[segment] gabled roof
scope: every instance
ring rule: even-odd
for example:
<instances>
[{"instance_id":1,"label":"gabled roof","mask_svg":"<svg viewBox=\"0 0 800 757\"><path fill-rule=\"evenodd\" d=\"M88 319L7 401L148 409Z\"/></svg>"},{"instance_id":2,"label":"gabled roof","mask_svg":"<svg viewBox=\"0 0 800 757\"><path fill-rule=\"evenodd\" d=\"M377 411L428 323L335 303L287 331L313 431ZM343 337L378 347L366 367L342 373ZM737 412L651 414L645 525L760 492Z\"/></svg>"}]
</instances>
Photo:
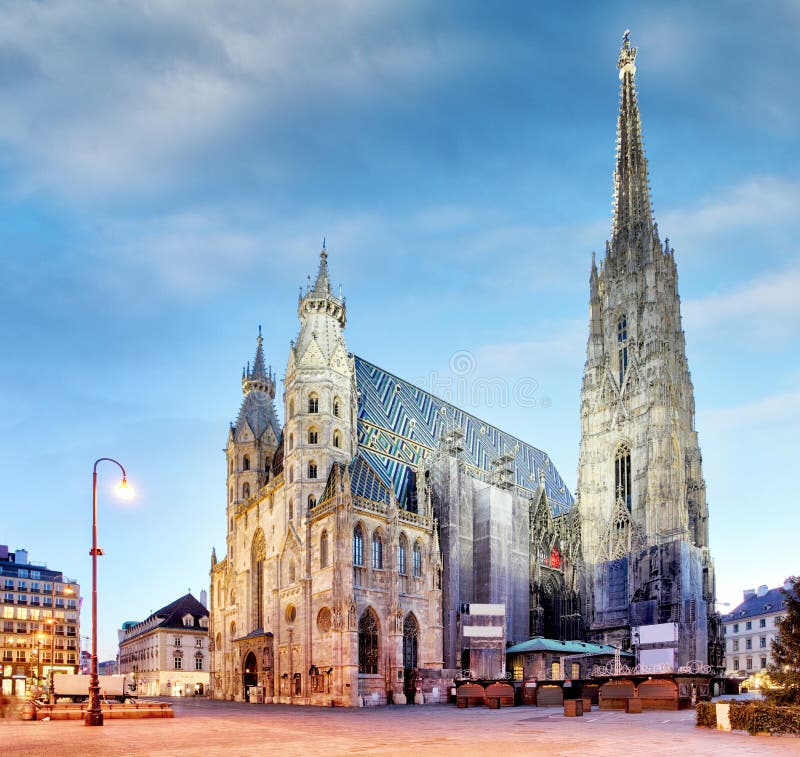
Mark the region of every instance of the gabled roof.
<instances>
[{"instance_id":1,"label":"gabled roof","mask_svg":"<svg viewBox=\"0 0 800 757\"><path fill-rule=\"evenodd\" d=\"M780 612L783 608L784 596L780 587L768 590L762 597L755 594L744 601L732 611L722 618L723 622L735 622L741 619L745 619L763 615L770 613Z\"/></svg>"},{"instance_id":2,"label":"gabled roof","mask_svg":"<svg viewBox=\"0 0 800 757\"><path fill-rule=\"evenodd\" d=\"M562 654L585 654L612 655L616 653L617 648L610 645L596 644L579 641L561 641L540 637L536 637L508 648L505 652L513 654L533 652L552 652ZM621 656L632 657L632 653L620 650Z\"/></svg>"},{"instance_id":3,"label":"gabled roof","mask_svg":"<svg viewBox=\"0 0 800 757\"><path fill-rule=\"evenodd\" d=\"M513 483L534 494L543 476L545 491L554 515L560 515L572 507L574 499L546 453L359 357L354 355L358 396L358 435L359 453L388 488L392 488L399 502L405 504L407 491L413 480L413 474L423 455L435 449L444 433L456 430L463 434L461 456L469 469L487 478L493 474L493 462L505 455L510 456Z\"/></svg>"}]
</instances>

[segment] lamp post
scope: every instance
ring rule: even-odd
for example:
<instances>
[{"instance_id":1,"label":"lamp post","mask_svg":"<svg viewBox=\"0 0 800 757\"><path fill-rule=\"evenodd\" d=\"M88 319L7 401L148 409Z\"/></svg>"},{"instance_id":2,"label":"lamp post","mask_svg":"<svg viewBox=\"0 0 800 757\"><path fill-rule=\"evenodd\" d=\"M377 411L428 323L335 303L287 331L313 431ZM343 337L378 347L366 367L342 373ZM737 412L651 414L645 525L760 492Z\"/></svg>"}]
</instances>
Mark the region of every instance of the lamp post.
<instances>
[{"instance_id":1,"label":"lamp post","mask_svg":"<svg viewBox=\"0 0 800 757\"><path fill-rule=\"evenodd\" d=\"M51 628L51 651L49 677L49 701L51 705L55 703L54 671L55 659L55 646L56 624L55 610L57 577L53 576L52 591L51 617L49 621ZM62 573L61 581L66 583L62 591L65 595L75 593L68 582L67 584Z\"/></svg>"},{"instance_id":2,"label":"lamp post","mask_svg":"<svg viewBox=\"0 0 800 757\"><path fill-rule=\"evenodd\" d=\"M85 716L85 726L103 726L103 716L100 704L100 687L98 673L97 640L97 557L103 555L103 550L97 546L97 467L100 462L107 461L116 464L122 472L122 481L117 487L118 494L123 497L128 498L133 494L127 484L127 477L124 467L115 459L104 457L95 461L93 469L92 500L92 548L90 552L92 559L92 647L91 668L89 688L89 707Z\"/></svg>"}]
</instances>

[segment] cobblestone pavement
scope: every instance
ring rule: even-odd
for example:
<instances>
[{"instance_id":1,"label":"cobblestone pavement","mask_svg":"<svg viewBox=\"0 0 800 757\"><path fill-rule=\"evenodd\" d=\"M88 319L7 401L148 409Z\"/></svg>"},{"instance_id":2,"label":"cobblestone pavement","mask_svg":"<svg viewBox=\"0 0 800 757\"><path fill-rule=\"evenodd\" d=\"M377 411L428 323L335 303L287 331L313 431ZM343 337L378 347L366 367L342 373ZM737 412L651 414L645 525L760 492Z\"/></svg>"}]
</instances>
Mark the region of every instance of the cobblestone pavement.
<instances>
[{"instance_id":1,"label":"cobblestone pavement","mask_svg":"<svg viewBox=\"0 0 800 757\"><path fill-rule=\"evenodd\" d=\"M224 756L281 755L484 755L582 755L622 755L634 748L650 757L665 756L695 757L705 755L799 755L800 737L754 737L741 733L719 732L694 726L694 711L631 714L593 711L580 718L564 718L559 708L518 707L492 711L486 708L458 709L451 705L427 706L401 706L355 710L216 702L201 699L173 700L175 718L167 720L107 720L103 727L89 728L76 721L30 722L0 719L0 748L4 756L155 756L186 757L190 755Z\"/></svg>"}]
</instances>

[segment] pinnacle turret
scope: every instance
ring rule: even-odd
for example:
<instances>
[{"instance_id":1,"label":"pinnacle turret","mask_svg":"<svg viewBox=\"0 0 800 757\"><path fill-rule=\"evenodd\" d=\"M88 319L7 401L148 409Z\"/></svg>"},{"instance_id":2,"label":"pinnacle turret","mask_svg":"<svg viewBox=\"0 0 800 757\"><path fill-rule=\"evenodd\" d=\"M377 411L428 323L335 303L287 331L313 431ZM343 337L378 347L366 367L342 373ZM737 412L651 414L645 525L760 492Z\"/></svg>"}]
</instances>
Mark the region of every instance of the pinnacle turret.
<instances>
[{"instance_id":1,"label":"pinnacle turret","mask_svg":"<svg viewBox=\"0 0 800 757\"><path fill-rule=\"evenodd\" d=\"M273 373L271 367L267 368L265 364L261 326L259 326L259 331L257 339L257 346L252 365L248 362L246 367L243 371L242 382L243 393L246 395L255 390L265 391L274 400L275 392L275 382Z\"/></svg>"},{"instance_id":2,"label":"pinnacle turret","mask_svg":"<svg viewBox=\"0 0 800 757\"><path fill-rule=\"evenodd\" d=\"M333 294L327 260L328 255L324 240L323 243L318 271L313 287L309 281L304 294L301 286L298 313L301 319L312 313L324 313L336 319L342 328L345 326L346 320L345 302L340 290L338 297Z\"/></svg>"},{"instance_id":3,"label":"pinnacle turret","mask_svg":"<svg viewBox=\"0 0 800 757\"><path fill-rule=\"evenodd\" d=\"M320 260L319 269L313 289L314 292L320 293L331 294L331 288L327 262L327 252L325 244L325 240L323 240L323 246L320 255Z\"/></svg>"}]
</instances>

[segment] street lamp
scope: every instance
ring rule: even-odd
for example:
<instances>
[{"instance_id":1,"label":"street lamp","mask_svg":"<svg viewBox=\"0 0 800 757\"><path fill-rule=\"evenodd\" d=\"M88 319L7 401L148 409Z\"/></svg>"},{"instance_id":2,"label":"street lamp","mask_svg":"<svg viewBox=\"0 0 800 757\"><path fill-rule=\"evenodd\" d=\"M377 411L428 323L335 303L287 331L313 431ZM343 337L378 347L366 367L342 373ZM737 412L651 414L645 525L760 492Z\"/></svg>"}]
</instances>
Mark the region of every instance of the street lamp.
<instances>
[{"instance_id":1,"label":"street lamp","mask_svg":"<svg viewBox=\"0 0 800 757\"><path fill-rule=\"evenodd\" d=\"M55 704L54 672L55 659L55 651L56 619L55 617L56 591L57 576L53 576L52 591L51 618L47 621L51 628L51 651L49 677L49 700L50 704ZM66 582L62 592L68 595L74 593L74 589ZM64 582L64 577L62 573L60 581Z\"/></svg>"},{"instance_id":2,"label":"street lamp","mask_svg":"<svg viewBox=\"0 0 800 757\"><path fill-rule=\"evenodd\" d=\"M122 481L115 487L118 495L124 499L130 499L133 495L132 489L128 486L126 473L124 468L118 461L111 458L103 457L95 461L93 469L92 502L93 515L92 530L92 548L90 552L92 559L92 648L91 669L89 689L89 707L86 713L85 720L85 726L103 726L103 716L100 704L100 689L98 673L97 640L97 557L103 555L102 549L97 546L97 467L100 462L107 461L116 464L122 472Z\"/></svg>"}]
</instances>

